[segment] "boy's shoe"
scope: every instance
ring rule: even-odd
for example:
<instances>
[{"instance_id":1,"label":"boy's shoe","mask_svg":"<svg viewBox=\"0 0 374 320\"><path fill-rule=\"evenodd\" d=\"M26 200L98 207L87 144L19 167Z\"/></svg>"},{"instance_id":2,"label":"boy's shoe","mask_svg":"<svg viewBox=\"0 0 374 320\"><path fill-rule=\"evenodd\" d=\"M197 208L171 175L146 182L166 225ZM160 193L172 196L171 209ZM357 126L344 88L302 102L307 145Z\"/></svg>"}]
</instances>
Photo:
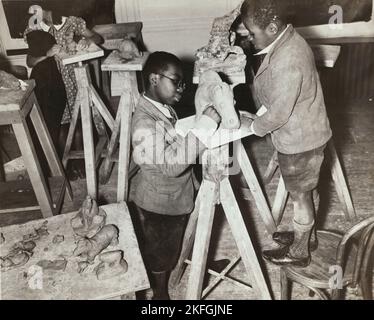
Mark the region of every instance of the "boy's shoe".
<instances>
[{"instance_id":1,"label":"boy's shoe","mask_svg":"<svg viewBox=\"0 0 374 320\"><path fill-rule=\"evenodd\" d=\"M268 260L274 264L279 265L291 265L295 267L305 268L306 267L310 264L311 260L311 256L309 255L305 257L295 257L289 252L288 252L282 257L273 256L275 257L269 257Z\"/></svg>"},{"instance_id":2,"label":"boy's shoe","mask_svg":"<svg viewBox=\"0 0 374 320\"><path fill-rule=\"evenodd\" d=\"M282 232L274 232L272 236L273 240L279 244L289 246L293 243L294 239L294 232L289 231L286 231ZM310 245L310 249L311 251L315 251L318 247L318 240L316 237L312 240L311 238Z\"/></svg>"},{"instance_id":3,"label":"boy's shoe","mask_svg":"<svg viewBox=\"0 0 374 320\"><path fill-rule=\"evenodd\" d=\"M285 257L289 250L289 246L287 245L276 249L266 250L265 249L262 253L262 256L267 260L271 261L273 258L280 259L284 257Z\"/></svg>"}]
</instances>

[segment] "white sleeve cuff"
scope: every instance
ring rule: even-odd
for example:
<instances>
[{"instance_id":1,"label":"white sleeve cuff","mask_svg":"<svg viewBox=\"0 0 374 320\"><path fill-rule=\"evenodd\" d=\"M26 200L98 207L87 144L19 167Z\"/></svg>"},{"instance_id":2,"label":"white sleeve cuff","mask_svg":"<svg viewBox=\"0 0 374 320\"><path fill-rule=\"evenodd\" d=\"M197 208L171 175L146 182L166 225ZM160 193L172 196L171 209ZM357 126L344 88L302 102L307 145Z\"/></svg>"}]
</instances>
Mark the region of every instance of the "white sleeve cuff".
<instances>
[{"instance_id":1,"label":"white sleeve cuff","mask_svg":"<svg viewBox=\"0 0 374 320\"><path fill-rule=\"evenodd\" d=\"M254 121L252 121L250 128L253 134L256 135L256 133L254 129Z\"/></svg>"}]
</instances>

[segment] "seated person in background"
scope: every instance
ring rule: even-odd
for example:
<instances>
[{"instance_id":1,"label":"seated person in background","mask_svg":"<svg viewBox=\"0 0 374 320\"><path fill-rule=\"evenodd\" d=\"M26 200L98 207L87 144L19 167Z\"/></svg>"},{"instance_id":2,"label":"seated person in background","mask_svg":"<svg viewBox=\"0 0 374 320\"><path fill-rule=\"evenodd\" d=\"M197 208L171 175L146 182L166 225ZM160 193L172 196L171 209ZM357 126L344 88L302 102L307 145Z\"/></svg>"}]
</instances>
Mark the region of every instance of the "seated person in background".
<instances>
[{"instance_id":1,"label":"seated person in background","mask_svg":"<svg viewBox=\"0 0 374 320\"><path fill-rule=\"evenodd\" d=\"M56 44L55 38L50 34L41 30L37 30L28 33L26 36L29 47L27 55L43 57L33 68L30 77L36 81L35 93L40 106L48 129L54 144L61 159L64 146L59 146L59 139L62 117L66 106L67 98L64 84L55 59L46 55L49 50Z\"/></svg>"},{"instance_id":2,"label":"seated person in background","mask_svg":"<svg viewBox=\"0 0 374 320\"><path fill-rule=\"evenodd\" d=\"M135 217L139 224L137 233L141 249L153 292L153 299L169 299L168 284L170 273L178 260L182 240L189 214L193 211L197 182L192 169L192 164L196 163L196 159L206 148L191 132L184 138L178 135L174 128L177 116L173 108L181 99L184 89L182 65L180 60L174 55L164 52L156 52L151 54L147 61L143 71L146 89L144 94L140 98L132 120L132 134L133 160L141 168L131 182L130 191L130 198L135 204ZM212 105L207 109L196 128L215 130L221 118Z\"/></svg>"},{"instance_id":3,"label":"seated person in background","mask_svg":"<svg viewBox=\"0 0 374 320\"><path fill-rule=\"evenodd\" d=\"M257 99L260 103L262 111L253 121L251 125L254 134L261 137L270 134L275 148L278 152L279 167L285 183L286 188L290 193L294 208L293 228L295 233L290 238L288 233L278 233L273 235L274 240L285 245L278 249L264 251L262 256L272 262L281 265L291 264L295 266L304 267L310 263L311 235L315 238L315 217L312 195L313 189L317 188L321 165L324 158L324 151L326 144L332 136L319 77L316 67L312 50L306 42L294 29L292 25L286 25L283 13L281 0L246 0L241 7L241 16L243 24L249 32L249 37L256 49L261 50L260 54L265 54L264 59L254 79L254 91ZM317 240L313 239L314 248Z\"/></svg>"},{"instance_id":4,"label":"seated person in background","mask_svg":"<svg viewBox=\"0 0 374 320\"><path fill-rule=\"evenodd\" d=\"M74 69L79 64L71 64L64 66L58 55L61 52L66 52L72 54L79 50L87 48L92 43L100 44L104 41L101 36L88 29L84 20L80 17L68 16L69 8L67 8L63 1L57 2L47 2L43 3L42 14L42 18L37 25L28 26L24 33L25 39L27 42L27 34L32 31L37 30L41 30L49 33L56 39L56 44L41 56L29 54L27 56L27 63L29 67L33 67L40 61L48 57L55 57L56 62L64 83L67 97L67 102L61 122L62 123L59 146L64 146L65 144L75 104L77 93L77 86ZM83 149L82 135L80 126L78 126L75 134L74 147L79 150ZM80 176L84 178L84 163L81 161L79 168L72 168L71 173L72 181ZM81 38L76 45L74 40L77 38Z\"/></svg>"}]
</instances>

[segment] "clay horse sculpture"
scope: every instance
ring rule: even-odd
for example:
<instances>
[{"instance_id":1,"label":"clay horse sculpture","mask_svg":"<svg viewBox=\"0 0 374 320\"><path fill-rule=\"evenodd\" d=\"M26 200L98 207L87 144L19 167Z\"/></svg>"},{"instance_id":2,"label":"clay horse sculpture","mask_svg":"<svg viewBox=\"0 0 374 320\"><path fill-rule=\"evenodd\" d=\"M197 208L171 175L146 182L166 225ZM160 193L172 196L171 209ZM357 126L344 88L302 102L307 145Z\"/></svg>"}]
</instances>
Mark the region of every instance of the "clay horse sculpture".
<instances>
[{"instance_id":1,"label":"clay horse sculpture","mask_svg":"<svg viewBox=\"0 0 374 320\"><path fill-rule=\"evenodd\" d=\"M206 71L201 75L198 88L195 96L196 120L197 122L207 107L213 106L221 116L222 120L221 128L225 129L238 129L240 126L240 121L235 109L235 102L232 87L228 84L222 81L222 80L218 73L214 71Z\"/></svg>"},{"instance_id":2,"label":"clay horse sculpture","mask_svg":"<svg viewBox=\"0 0 374 320\"><path fill-rule=\"evenodd\" d=\"M239 6L229 13L222 17L215 18L213 24L210 34L210 38L207 45L197 50L196 56L197 60L195 66L195 70L199 73L209 70L221 71L227 74L244 72L246 64L246 57L243 51L239 46L235 46L235 42L236 36L235 32L231 30L233 24L240 14L241 3Z\"/></svg>"}]
</instances>

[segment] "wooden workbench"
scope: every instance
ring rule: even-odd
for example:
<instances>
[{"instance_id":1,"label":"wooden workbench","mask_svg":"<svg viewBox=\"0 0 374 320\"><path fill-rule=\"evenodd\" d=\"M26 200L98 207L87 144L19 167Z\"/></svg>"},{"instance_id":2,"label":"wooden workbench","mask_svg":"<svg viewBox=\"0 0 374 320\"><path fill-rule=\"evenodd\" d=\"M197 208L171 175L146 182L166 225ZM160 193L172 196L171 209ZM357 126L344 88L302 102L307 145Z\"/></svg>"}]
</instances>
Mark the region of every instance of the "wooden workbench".
<instances>
[{"instance_id":1,"label":"wooden workbench","mask_svg":"<svg viewBox=\"0 0 374 320\"><path fill-rule=\"evenodd\" d=\"M115 224L119 229L119 244L114 247L110 246L103 252L122 249L128 265L128 271L122 275L106 280L97 280L96 275L92 270L100 263L97 256L94 264L89 266L84 273L79 275L77 263L80 259L72 255L76 245L76 240L69 221L77 214L75 212L46 219L34 221L25 224L6 227L0 229L6 240L0 247L0 255L4 256L12 245L21 240L23 236L42 226L43 222L48 221L48 227L49 235L35 241L36 245L33 255L25 265L5 272L1 272L0 283L0 299L12 300L16 299L41 300L52 300L61 299L65 300L88 299L109 299L149 288L149 283L141 256L129 213L125 203L108 205L101 207L107 214L106 224ZM35 267L39 260L55 260L64 258L68 261L65 271L42 270L42 289L35 289ZM52 239L57 235L63 235L65 239L61 244L53 244Z\"/></svg>"}]
</instances>

